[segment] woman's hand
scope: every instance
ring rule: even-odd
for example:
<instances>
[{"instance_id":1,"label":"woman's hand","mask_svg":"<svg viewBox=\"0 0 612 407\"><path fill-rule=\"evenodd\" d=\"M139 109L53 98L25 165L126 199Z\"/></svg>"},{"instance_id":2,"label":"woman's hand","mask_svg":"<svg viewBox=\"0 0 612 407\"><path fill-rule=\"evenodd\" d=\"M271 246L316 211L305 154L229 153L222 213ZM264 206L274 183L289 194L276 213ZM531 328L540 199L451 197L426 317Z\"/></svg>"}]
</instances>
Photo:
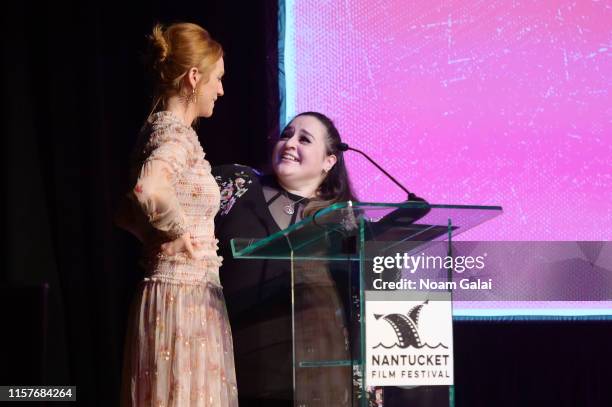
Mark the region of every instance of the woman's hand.
<instances>
[{"instance_id":1,"label":"woman's hand","mask_svg":"<svg viewBox=\"0 0 612 407\"><path fill-rule=\"evenodd\" d=\"M192 242L192 240L189 232L186 232L175 240L161 244L161 249L164 254L170 256L175 255L181 253L187 253L188 256L193 259L201 259L202 255L198 254L197 250L199 246L196 242Z\"/></svg>"}]
</instances>

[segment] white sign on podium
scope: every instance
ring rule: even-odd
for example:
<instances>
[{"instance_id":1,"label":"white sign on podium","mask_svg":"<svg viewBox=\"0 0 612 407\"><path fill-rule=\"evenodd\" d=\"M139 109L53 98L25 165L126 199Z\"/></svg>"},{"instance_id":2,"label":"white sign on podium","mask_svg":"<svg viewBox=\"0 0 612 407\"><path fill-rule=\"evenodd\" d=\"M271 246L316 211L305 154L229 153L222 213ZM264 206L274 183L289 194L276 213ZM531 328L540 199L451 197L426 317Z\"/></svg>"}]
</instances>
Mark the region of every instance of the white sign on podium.
<instances>
[{"instance_id":1,"label":"white sign on podium","mask_svg":"<svg viewBox=\"0 0 612 407\"><path fill-rule=\"evenodd\" d=\"M449 293L419 293L366 291L366 320L366 386L409 386L454 385L453 369L452 306ZM416 294L423 299L414 300Z\"/></svg>"}]
</instances>

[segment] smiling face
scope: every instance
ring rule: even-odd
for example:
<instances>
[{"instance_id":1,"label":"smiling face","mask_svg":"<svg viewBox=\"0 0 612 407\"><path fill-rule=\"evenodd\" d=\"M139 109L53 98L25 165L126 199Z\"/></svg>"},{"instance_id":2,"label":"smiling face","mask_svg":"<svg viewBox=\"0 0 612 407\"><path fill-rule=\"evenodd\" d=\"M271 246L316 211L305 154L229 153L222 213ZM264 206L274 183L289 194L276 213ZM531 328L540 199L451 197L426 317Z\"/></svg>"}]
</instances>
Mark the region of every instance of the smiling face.
<instances>
[{"instance_id":1,"label":"smiling face","mask_svg":"<svg viewBox=\"0 0 612 407\"><path fill-rule=\"evenodd\" d=\"M224 74L224 62L222 57L215 64L212 70L211 70L208 78L201 78L205 82L198 86L197 95L197 116L204 117L208 117L212 116L214 108L214 104L218 97L222 96L224 93L222 82L222 78Z\"/></svg>"},{"instance_id":2,"label":"smiling face","mask_svg":"<svg viewBox=\"0 0 612 407\"><path fill-rule=\"evenodd\" d=\"M284 130L274 148L273 153L273 169L279 180L283 185L298 184L312 184L318 186L323 180L328 172L336 162L336 155L327 155L328 147L327 132L325 127L317 118L307 115L295 117Z\"/></svg>"}]
</instances>

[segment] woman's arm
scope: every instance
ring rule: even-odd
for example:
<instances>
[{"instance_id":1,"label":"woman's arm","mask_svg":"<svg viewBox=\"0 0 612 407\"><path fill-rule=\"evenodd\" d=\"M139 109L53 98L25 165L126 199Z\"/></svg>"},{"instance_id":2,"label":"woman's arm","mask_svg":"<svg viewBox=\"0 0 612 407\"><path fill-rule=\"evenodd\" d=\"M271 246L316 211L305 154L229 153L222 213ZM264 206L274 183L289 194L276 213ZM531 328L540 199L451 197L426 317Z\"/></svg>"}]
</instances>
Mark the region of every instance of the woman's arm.
<instances>
[{"instance_id":1,"label":"woman's arm","mask_svg":"<svg viewBox=\"0 0 612 407\"><path fill-rule=\"evenodd\" d=\"M147 235L151 232L152 228L148 220L137 203L136 203L132 197L134 195L130 192L122 197L114 217L114 224L124 230L135 236L141 243L145 241Z\"/></svg>"},{"instance_id":2,"label":"woman's arm","mask_svg":"<svg viewBox=\"0 0 612 407\"><path fill-rule=\"evenodd\" d=\"M139 177L133 190L133 194L152 226L161 231L167 232L170 238L174 239L182 235L186 232L187 224L187 218L179 203L173 184L174 173L168 164L159 160L148 160L143 166Z\"/></svg>"},{"instance_id":3,"label":"woman's arm","mask_svg":"<svg viewBox=\"0 0 612 407\"><path fill-rule=\"evenodd\" d=\"M174 186L187 165L189 146L187 142L181 139L180 135L168 134L153 134L150 142L152 152L142 165L136 184L132 191L132 195L153 227L168 234L169 239L175 239L185 234L188 226L188 220L179 202Z\"/></svg>"}]
</instances>

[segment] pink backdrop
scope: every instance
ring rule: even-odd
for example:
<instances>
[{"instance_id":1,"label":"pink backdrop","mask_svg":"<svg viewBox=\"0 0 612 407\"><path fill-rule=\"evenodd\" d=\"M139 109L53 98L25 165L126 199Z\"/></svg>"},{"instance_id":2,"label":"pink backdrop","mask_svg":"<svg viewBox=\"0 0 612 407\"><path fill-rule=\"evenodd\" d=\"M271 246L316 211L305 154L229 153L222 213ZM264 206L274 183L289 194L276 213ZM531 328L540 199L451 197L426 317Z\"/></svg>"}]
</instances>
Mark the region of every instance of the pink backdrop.
<instances>
[{"instance_id":1,"label":"pink backdrop","mask_svg":"<svg viewBox=\"0 0 612 407\"><path fill-rule=\"evenodd\" d=\"M612 99L610 95L612 76L612 1L447 1L443 2L371 0L331 1L301 0L286 2L285 68L287 84L287 117L304 110L319 110L334 119L346 142L369 153L411 190L433 203L503 205L504 215L460 236L472 240L612 240ZM347 153L351 176L361 201L400 201L405 196L357 154Z\"/></svg>"}]
</instances>

